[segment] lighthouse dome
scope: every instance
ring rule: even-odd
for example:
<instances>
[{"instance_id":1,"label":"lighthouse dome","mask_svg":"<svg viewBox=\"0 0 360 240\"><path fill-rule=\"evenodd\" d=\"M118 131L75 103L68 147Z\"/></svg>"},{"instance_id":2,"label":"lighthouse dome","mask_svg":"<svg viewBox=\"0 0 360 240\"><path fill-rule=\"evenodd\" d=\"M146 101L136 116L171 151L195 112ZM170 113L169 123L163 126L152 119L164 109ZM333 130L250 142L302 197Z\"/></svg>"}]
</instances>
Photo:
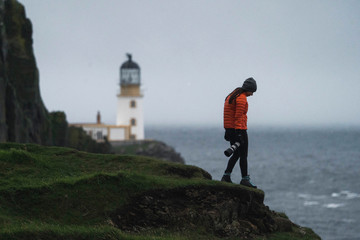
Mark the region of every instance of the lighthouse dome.
<instances>
[{"instance_id":1,"label":"lighthouse dome","mask_svg":"<svg viewBox=\"0 0 360 240\"><path fill-rule=\"evenodd\" d=\"M121 65L120 69L140 69L139 65L136 62L132 61L132 56L131 54L127 54L128 59L129 60L125 62Z\"/></svg>"}]
</instances>

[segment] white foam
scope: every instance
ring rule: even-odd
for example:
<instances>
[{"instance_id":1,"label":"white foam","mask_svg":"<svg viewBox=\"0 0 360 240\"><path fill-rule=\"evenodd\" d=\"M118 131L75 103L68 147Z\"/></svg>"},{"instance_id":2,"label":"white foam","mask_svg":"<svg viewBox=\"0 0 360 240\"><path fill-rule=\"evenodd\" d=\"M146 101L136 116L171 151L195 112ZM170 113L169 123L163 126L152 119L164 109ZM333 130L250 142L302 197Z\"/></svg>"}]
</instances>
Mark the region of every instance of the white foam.
<instances>
[{"instance_id":1,"label":"white foam","mask_svg":"<svg viewBox=\"0 0 360 240\"><path fill-rule=\"evenodd\" d=\"M327 204L324 204L323 207L331 209L334 209L345 206L345 204L343 203L331 203Z\"/></svg>"},{"instance_id":2,"label":"white foam","mask_svg":"<svg viewBox=\"0 0 360 240\"><path fill-rule=\"evenodd\" d=\"M340 197L340 193L332 193L331 196L334 197Z\"/></svg>"},{"instance_id":3,"label":"white foam","mask_svg":"<svg viewBox=\"0 0 360 240\"><path fill-rule=\"evenodd\" d=\"M325 195L314 195L303 193L299 193L298 196L299 198L306 199L314 199L318 200L325 199L328 197Z\"/></svg>"},{"instance_id":4,"label":"white foam","mask_svg":"<svg viewBox=\"0 0 360 240\"><path fill-rule=\"evenodd\" d=\"M312 206L317 205L320 203L316 201L305 201L304 204L304 206Z\"/></svg>"},{"instance_id":5,"label":"white foam","mask_svg":"<svg viewBox=\"0 0 360 240\"><path fill-rule=\"evenodd\" d=\"M309 194L299 193L298 196L299 198L308 199L312 196Z\"/></svg>"},{"instance_id":6,"label":"white foam","mask_svg":"<svg viewBox=\"0 0 360 240\"><path fill-rule=\"evenodd\" d=\"M332 193L331 196L335 198L344 198L348 200L354 199L356 198L360 198L360 194L351 192L347 190L343 190L338 193Z\"/></svg>"},{"instance_id":7,"label":"white foam","mask_svg":"<svg viewBox=\"0 0 360 240\"><path fill-rule=\"evenodd\" d=\"M351 192L349 191L342 191L343 194L345 194L345 198L347 199L351 199L360 198L360 194Z\"/></svg>"}]
</instances>

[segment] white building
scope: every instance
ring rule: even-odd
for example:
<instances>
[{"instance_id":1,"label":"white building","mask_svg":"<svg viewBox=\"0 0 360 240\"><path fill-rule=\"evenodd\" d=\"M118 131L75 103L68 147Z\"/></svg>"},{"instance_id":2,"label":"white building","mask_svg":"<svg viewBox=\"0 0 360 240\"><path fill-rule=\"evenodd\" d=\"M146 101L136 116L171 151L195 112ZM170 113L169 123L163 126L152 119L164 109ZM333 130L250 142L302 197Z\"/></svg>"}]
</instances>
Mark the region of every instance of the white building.
<instances>
[{"instance_id":1,"label":"white building","mask_svg":"<svg viewBox=\"0 0 360 240\"><path fill-rule=\"evenodd\" d=\"M128 60L121 65L120 70L120 92L117 96L118 101L117 108L117 112L116 125L108 125L101 122L100 112L98 112L96 123L80 123L70 124L70 126L82 127L93 139L99 142L104 141L104 137L110 142L114 141L135 140L143 140L145 136L144 135L143 103L143 96L140 89L141 85L140 67L136 62L132 61L132 56L127 53Z\"/></svg>"}]
</instances>

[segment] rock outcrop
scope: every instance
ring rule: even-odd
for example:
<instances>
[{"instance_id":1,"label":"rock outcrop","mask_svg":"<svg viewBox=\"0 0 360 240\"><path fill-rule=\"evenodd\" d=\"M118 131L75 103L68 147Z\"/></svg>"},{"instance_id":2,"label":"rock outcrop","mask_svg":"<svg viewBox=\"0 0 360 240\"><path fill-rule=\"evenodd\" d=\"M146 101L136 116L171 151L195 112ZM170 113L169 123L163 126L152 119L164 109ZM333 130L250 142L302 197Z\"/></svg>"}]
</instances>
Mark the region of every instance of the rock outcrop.
<instances>
[{"instance_id":1,"label":"rock outcrop","mask_svg":"<svg viewBox=\"0 0 360 240\"><path fill-rule=\"evenodd\" d=\"M51 144L50 122L47 111L40 96L39 83L39 74L33 52L32 25L30 21L25 15L24 7L15 0L0 0L0 141L27 142L33 142L43 144Z\"/></svg>"},{"instance_id":2,"label":"rock outcrop","mask_svg":"<svg viewBox=\"0 0 360 240\"><path fill-rule=\"evenodd\" d=\"M171 230L178 232L189 231L194 231L201 229L206 232L221 238L226 237L239 237L249 239L276 232L297 232L300 234L306 234L301 228L290 221L285 215L272 211L263 203L264 199L264 193L260 190L250 190L248 187L230 186L189 186L166 190L165 189L149 191L135 197L127 204L113 214L111 218L113 224L124 231L133 232L142 232L161 228Z\"/></svg>"}]
</instances>

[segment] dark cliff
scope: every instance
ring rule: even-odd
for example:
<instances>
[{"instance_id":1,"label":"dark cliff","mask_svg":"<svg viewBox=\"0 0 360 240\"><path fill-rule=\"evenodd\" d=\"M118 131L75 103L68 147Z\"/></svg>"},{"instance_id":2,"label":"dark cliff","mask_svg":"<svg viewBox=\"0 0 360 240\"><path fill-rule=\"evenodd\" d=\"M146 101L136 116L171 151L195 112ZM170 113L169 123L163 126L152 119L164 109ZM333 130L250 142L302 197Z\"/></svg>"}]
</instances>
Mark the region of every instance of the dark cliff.
<instances>
[{"instance_id":1,"label":"dark cliff","mask_svg":"<svg viewBox=\"0 0 360 240\"><path fill-rule=\"evenodd\" d=\"M0 46L1 44L0 53L0 141L29 142L34 142L42 144L52 144L49 116L40 95L39 84L39 72L36 65L36 61L33 53L32 26L31 22L25 15L24 7L15 0L0 0Z\"/></svg>"}]
</instances>

